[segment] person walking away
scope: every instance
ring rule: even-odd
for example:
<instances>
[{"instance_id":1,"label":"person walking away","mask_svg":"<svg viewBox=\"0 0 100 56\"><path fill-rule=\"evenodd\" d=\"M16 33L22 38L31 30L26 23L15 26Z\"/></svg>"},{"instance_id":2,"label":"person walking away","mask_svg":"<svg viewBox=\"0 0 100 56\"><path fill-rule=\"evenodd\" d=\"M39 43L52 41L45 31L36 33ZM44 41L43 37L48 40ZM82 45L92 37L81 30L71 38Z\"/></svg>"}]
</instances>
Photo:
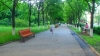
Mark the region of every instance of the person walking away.
<instances>
[{"instance_id":1,"label":"person walking away","mask_svg":"<svg viewBox=\"0 0 100 56\"><path fill-rule=\"evenodd\" d=\"M54 28L54 25L51 25L50 29L50 33L51 31L53 35Z\"/></svg>"}]
</instances>

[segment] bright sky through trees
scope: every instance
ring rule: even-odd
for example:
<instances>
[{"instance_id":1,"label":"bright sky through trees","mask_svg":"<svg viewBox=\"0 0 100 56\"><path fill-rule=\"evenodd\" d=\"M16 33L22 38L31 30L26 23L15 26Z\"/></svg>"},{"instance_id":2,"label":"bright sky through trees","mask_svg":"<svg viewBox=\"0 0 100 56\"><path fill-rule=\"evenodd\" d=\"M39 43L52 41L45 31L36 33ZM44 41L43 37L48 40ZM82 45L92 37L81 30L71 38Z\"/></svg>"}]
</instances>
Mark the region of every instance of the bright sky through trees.
<instances>
[{"instance_id":1,"label":"bright sky through trees","mask_svg":"<svg viewBox=\"0 0 100 56\"><path fill-rule=\"evenodd\" d=\"M63 3L65 0L62 0Z\"/></svg>"}]
</instances>

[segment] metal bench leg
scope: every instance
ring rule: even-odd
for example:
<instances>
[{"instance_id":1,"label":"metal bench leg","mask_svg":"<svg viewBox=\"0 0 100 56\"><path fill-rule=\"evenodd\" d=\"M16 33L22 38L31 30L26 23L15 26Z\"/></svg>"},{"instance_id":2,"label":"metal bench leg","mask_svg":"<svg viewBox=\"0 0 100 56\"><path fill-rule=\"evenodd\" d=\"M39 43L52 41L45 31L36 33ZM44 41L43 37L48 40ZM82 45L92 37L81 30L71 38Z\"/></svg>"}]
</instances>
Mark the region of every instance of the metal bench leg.
<instances>
[{"instance_id":1,"label":"metal bench leg","mask_svg":"<svg viewBox=\"0 0 100 56\"><path fill-rule=\"evenodd\" d=\"M22 42L25 42L25 40L26 39L22 38Z\"/></svg>"},{"instance_id":2,"label":"metal bench leg","mask_svg":"<svg viewBox=\"0 0 100 56\"><path fill-rule=\"evenodd\" d=\"M32 34L33 37L35 37L35 34Z\"/></svg>"}]
</instances>

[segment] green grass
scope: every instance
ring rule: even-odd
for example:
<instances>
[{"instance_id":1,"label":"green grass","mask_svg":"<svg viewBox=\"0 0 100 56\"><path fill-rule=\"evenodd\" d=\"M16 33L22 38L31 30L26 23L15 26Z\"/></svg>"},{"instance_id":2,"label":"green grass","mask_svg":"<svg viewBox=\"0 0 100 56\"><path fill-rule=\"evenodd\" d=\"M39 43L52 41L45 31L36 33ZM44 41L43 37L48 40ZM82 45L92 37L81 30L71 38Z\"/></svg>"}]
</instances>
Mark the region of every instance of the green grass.
<instances>
[{"instance_id":1,"label":"green grass","mask_svg":"<svg viewBox=\"0 0 100 56\"><path fill-rule=\"evenodd\" d=\"M77 29L71 26L68 27L71 29L84 39L87 43L93 47L100 53L100 35L94 33L93 36L93 37L88 36L83 34Z\"/></svg>"},{"instance_id":2,"label":"green grass","mask_svg":"<svg viewBox=\"0 0 100 56\"><path fill-rule=\"evenodd\" d=\"M12 35L12 27L8 26L9 27L0 26L0 44L4 44L10 42L20 40L21 38L19 35L18 31L24 29L25 29L25 27L21 28L15 28L15 33L16 31L15 35ZM43 26L40 26L38 30L38 27L31 27L31 31L35 33L35 34L38 33L42 32L43 31L47 30L49 29L45 26L43 30Z\"/></svg>"}]
</instances>

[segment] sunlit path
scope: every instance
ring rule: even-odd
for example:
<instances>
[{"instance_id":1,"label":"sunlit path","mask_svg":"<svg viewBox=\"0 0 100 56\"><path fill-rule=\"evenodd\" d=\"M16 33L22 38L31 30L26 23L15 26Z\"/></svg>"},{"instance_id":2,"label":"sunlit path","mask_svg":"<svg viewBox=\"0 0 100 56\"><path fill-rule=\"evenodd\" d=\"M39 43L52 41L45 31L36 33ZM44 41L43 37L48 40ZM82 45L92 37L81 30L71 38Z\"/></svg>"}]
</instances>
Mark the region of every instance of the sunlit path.
<instances>
[{"instance_id":1,"label":"sunlit path","mask_svg":"<svg viewBox=\"0 0 100 56\"><path fill-rule=\"evenodd\" d=\"M80 46L76 39L73 37L70 31L71 30L66 27L68 26L63 25L59 27L55 29L54 28L54 33L52 34L49 30L44 32L42 32L38 34L36 34L36 37L28 40L24 43L22 43L18 41L7 44L0 47L0 56L86 56L85 52L83 50Z\"/></svg>"}]
</instances>

